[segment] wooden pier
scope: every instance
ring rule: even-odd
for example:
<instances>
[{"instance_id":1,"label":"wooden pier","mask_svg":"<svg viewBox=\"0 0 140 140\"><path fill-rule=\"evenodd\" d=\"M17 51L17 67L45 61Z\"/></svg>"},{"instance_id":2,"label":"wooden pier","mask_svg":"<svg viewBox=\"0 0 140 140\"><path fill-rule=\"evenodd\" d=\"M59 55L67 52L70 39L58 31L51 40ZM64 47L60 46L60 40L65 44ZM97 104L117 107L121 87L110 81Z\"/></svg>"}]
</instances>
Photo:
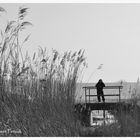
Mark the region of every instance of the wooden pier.
<instances>
[{"instance_id":1,"label":"wooden pier","mask_svg":"<svg viewBox=\"0 0 140 140\"><path fill-rule=\"evenodd\" d=\"M106 101L104 102L97 102L97 94L96 87L94 86L87 86L83 87L83 88L85 92L85 102L82 104L77 104L76 107L78 111L79 109L79 111L84 117L83 121L87 120L88 124L90 124L90 121L91 111L96 110L103 110L105 113L105 110L119 110L123 105L123 103L121 101L121 88L122 90L123 86L108 86L104 87L104 96ZM111 101L107 101L107 97L113 97L112 100L116 95L117 99L115 101L109 100ZM110 90L114 90L116 91L117 89L117 95L116 92L114 93L111 92L107 93L105 91L106 89ZM91 93L91 90L94 90L94 92L92 91ZM105 114L104 112L104 116L105 118Z\"/></svg>"},{"instance_id":2,"label":"wooden pier","mask_svg":"<svg viewBox=\"0 0 140 140\"><path fill-rule=\"evenodd\" d=\"M96 97L97 97L96 88L95 86L85 86L87 87L83 87L83 88L85 92L85 103L90 103L94 104L95 103L91 100ZM124 87L120 86L107 86L102 89L105 90L106 89L113 90L111 89L115 90L113 89L118 90L118 94L110 93L112 94L105 94L105 91L104 93L104 97L108 97L111 96L109 97L113 96L111 97L117 96L119 100L120 103L121 99L121 89ZM93 89L95 90L95 93L91 93L92 88Z\"/></svg>"}]
</instances>

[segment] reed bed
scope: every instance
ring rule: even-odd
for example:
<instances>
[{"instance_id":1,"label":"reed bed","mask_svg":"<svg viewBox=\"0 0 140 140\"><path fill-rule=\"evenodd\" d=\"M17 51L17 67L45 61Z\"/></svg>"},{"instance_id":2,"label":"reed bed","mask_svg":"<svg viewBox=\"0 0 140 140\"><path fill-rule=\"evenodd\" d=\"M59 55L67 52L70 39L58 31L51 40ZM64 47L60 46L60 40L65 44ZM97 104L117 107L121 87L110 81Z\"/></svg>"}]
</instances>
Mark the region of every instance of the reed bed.
<instances>
[{"instance_id":1,"label":"reed bed","mask_svg":"<svg viewBox=\"0 0 140 140\"><path fill-rule=\"evenodd\" d=\"M32 26L32 23L25 21L28 11L28 7L19 7L18 18L19 19L10 21L6 25L5 29L1 29L0 56L0 136L63 136L79 136L79 130L80 124L74 112L75 95L76 85L79 75L84 67L86 66L84 54L84 51L81 50L77 52L65 52L61 54L56 50L52 49L52 52L49 56L46 49L39 48L38 52L31 57L27 53L25 58L22 53L22 48L25 42L29 40L29 34L23 41L19 36L22 31L26 29L27 26ZM5 9L1 7L0 9L1 13L5 12Z\"/></svg>"}]
</instances>

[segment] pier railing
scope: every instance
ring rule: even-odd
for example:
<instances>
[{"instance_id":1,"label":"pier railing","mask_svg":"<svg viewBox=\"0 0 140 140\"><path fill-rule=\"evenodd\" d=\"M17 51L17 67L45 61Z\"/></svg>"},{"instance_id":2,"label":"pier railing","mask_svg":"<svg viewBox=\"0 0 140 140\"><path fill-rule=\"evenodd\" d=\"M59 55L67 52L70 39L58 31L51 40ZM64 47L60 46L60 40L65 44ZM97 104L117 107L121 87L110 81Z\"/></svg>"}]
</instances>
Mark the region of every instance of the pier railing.
<instances>
[{"instance_id":1,"label":"pier railing","mask_svg":"<svg viewBox=\"0 0 140 140\"><path fill-rule=\"evenodd\" d=\"M97 97L97 92L96 94L92 94L91 91L91 89L95 89L96 91L96 87L94 86L86 86L82 88L85 90L85 103L91 103L91 98L96 97ZM103 88L103 90L106 89L114 89L118 90L118 94L104 94L104 96L118 96L119 101L120 103L121 97L121 89L124 87L122 86L107 86Z\"/></svg>"}]
</instances>

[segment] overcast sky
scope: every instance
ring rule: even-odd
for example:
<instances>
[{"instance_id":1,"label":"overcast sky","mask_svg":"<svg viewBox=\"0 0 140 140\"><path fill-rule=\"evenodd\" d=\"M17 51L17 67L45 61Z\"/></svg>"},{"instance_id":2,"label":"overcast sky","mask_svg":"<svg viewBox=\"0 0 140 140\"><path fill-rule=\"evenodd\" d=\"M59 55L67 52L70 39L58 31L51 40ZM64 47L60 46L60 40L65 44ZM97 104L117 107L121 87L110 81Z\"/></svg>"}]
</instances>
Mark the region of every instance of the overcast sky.
<instances>
[{"instance_id":1,"label":"overcast sky","mask_svg":"<svg viewBox=\"0 0 140 140\"><path fill-rule=\"evenodd\" d=\"M26 6L30 8L30 11L28 15L27 19L33 23L33 27L31 28L28 27L26 34L31 33L31 37L28 43L23 47L25 47L24 52L27 48L30 54L31 54L37 49L38 45L49 48L54 48L62 52L66 50L71 50L76 51L80 49L85 49L85 55L87 58L88 67L85 71L83 81L87 82L96 82L100 77L106 82L113 82L121 80L132 81L136 81L140 74L140 4L80 4L54 4L24 4ZM0 5L7 10L6 18L10 19L14 19L17 15L18 7L23 4L4 4ZM95 70L100 64L104 64L101 70ZM0 21L1 23L3 19L2 18Z\"/></svg>"}]
</instances>

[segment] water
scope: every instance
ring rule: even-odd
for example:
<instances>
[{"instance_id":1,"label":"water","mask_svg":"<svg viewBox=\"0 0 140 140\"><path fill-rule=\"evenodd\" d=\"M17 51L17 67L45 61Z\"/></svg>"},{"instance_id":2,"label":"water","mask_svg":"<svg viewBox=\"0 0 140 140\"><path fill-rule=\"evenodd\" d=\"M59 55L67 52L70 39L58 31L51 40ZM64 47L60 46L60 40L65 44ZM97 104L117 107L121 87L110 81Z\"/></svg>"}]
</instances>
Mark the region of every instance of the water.
<instances>
[{"instance_id":1,"label":"water","mask_svg":"<svg viewBox=\"0 0 140 140\"><path fill-rule=\"evenodd\" d=\"M112 115L109 111L105 110L107 111L99 110L95 110L91 112L90 121L90 125L92 126L96 126L109 125L117 122L117 121L114 116L115 115Z\"/></svg>"}]
</instances>

